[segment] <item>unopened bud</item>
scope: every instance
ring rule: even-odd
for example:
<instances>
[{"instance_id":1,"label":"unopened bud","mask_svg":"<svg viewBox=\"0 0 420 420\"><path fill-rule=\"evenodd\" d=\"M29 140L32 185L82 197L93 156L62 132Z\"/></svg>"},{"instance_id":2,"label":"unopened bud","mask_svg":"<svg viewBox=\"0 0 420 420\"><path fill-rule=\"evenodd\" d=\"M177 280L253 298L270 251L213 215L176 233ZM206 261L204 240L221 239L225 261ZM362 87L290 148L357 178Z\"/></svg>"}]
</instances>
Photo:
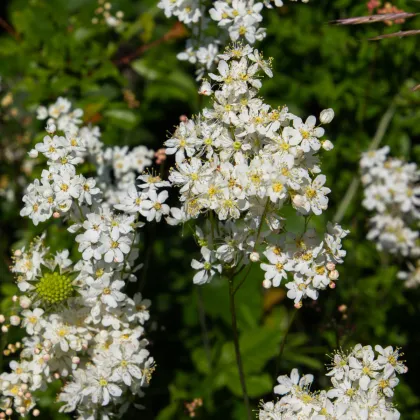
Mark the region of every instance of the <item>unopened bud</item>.
<instances>
[{"instance_id":1,"label":"unopened bud","mask_svg":"<svg viewBox=\"0 0 420 420\"><path fill-rule=\"evenodd\" d=\"M34 351L34 353L38 355L39 354L41 353L41 350L37 348L35 348Z\"/></svg>"},{"instance_id":2,"label":"unopened bud","mask_svg":"<svg viewBox=\"0 0 420 420\"><path fill-rule=\"evenodd\" d=\"M293 204L297 207L301 207L303 206L305 202L304 197L298 194L294 196L292 202L293 200Z\"/></svg>"},{"instance_id":3,"label":"unopened bud","mask_svg":"<svg viewBox=\"0 0 420 420\"><path fill-rule=\"evenodd\" d=\"M80 358L76 356L75 355L72 359L72 363L75 364L79 364L80 362Z\"/></svg>"},{"instance_id":4,"label":"unopened bud","mask_svg":"<svg viewBox=\"0 0 420 420\"><path fill-rule=\"evenodd\" d=\"M25 394L21 391L19 391L17 395L20 397L23 397L24 395Z\"/></svg>"},{"instance_id":5,"label":"unopened bud","mask_svg":"<svg viewBox=\"0 0 420 420\"><path fill-rule=\"evenodd\" d=\"M26 392L28 393L25 393L25 397L26 399L30 399L32 395L30 392Z\"/></svg>"},{"instance_id":6,"label":"unopened bud","mask_svg":"<svg viewBox=\"0 0 420 420\"><path fill-rule=\"evenodd\" d=\"M260 260L260 256L259 253L254 251L250 255L250 260L253 262L258 262Z\"/></svg>"},{"instance_id":7,"label":"unopened bud","mask_svg":"<svg viewBox=\"0 0 420 420\"><path fill-rule=\"evenodd\" d=\"M56 125L53 123L47 123L46 130L47 132L51 134L55 133L56 129Z\"/></svg>"},{"instance_id":8,"label":"unopened bud","mask_svg":"<svg viewBox=\"0 0 420 420\"><path fill-rule=\"evenodd\" d=\"M294 304L294 306L296 309L300 309L303 305L302 301L298 301L300 302Z\"/></svg>"},{"instance_id":9,"label":"unopened bud","mask_svg":"<svg viewBox=\"0 0 420 420\"><path fill-rule=\"evenodd\" d=\"M339 306L338 309L339 312L343 313L347 311L347 306L344 304L343 304Z\"/></svg>"},{"instance_id":10,"label":"unopened bud","mask_svg":"<svg viewBox=\"0 0 420 420\"><path fill-rule=\"evenodd\" d=\"M14 302L17 302L18 300L18 296L14 295L12 298L13 303Z\"/></svg>"},{"instance_id":11,"label":"unopened bud","mask_svg":"<svg viewBox=\"0 0 420 420\"><path fill-rule=\"evenodd\" d=\"M26 391L28 389L28 385L24 383L24 384L21 385L21 389L24 391Z\"/></svg>"},{"instance_id":12,"label":"unopened bud","mask_svg":"<svg viewBox=\"0 0 420 420\"><path fill-rule=\"evenodd\" d=\"M18 326L19 325L21 320L19 316L15 315L13 315L10 317L10 321L11 325L16 326Z\"/></svg>"},{"instance_id":13,"label":"unopened bud","mask_svg":"<svg viewBox=\"0 0 420 420\"><path fill-rule=\"evenodd\" d=\"M335 289L336 285L332 280L329 284L329 286L331 289Z\"/></svg>"},{"instance_id":14,"label":"unopened bud","mask_svg":"<svg viewBox=\"0 0 420 420\"><path fill-rule=\"evenodd\" d=\"M4 323L5 321L5 316L2 314L0 314L0 323Z\"/></svg>"},{"instance_id":15,"label":"unopened bud","mask_svg":"<svg viewBox=\"0 0 420 420\"><path fill-rule=\"evenodd\" d=\"M56 211L56 212L53 213L53 218L57 219L60 218L60 213Z\"/></svg>"},{"instance_id":16,"label":"unopened bud","mask_svg":"<svg viewBox=\"0 0 420 420\"><path fill-rule=\"evenodd\" d=\"M11 408L7 408L9 409L6 409L5 413L7 414L5 415L11 416L13 414L13 410Z\"/></svg>"},{"instance_id":17,"label":"unopened bud","mask_svg":"<svg viewBox=\"0 0 420 420\"><path fill-rule=\"evenodd\" d=\"M60 378L60 374L57 372L55 373L53 374L55 375L53 375L55 379L59 379Z\"/></svg>"},{"instance_id":18,"label":"unopened bud","mask_svg":"<svg viewBox=\"0 0 420 420\"><path fill-rule=\"evenodd\" d=\"M329 140L326 140L322 142L322 148L327 151L329 151L333 149L334 147L333 143Z\"/></svg>"},{"instance_id":19,"label":"unopened bud","mask_svg":"<svg viewBox=\"0 0 420 420\"><path fill-rule=\"evenodd\" d=\"M4 350L3 352L4 356L9 356L11 354L10 350Z\"/></svg>"},{"instance_id":20,"label":"unopened bud","mask_svg":"<svg viewBox=\"0 0 420 420\"><path fill-rule=\"evenodd\" d=\"M181 115L179 118L181 122L185 122L184 123L188 121L188 117L185 115Z\"/></svg>"},{"instance_id":21,"label":"unopened bud","mask_svg":"<svg viewBox=\"0 0 420 420\"><path fill-rule=\"evenodd\" d=\"M42 357L45 362L48 362L50 359L51 358L49 354L44 354Z\"/></svg>"},{"instance_id":22,"label":"unopened bud","mask_svg":"<svg viewBox=\"0 0 420 420\"><path fill-rule=\"evenodd\" d=\"M201 95L209 96L212 94L212 90L211 85L209 82L205 81L206 82L203 82L198 92Z\"/></svg>"},{"instance_id":23,"label":"unopened bud","mask_svg":"<svg viewBox=\"0 0 420 420\"><path fill-rule=\"evenodd\" d=\"M0 419L4 419L6 416L7 415L3 412L0 412Z\"/></svg>"},{"instance_id":24,"label":"unopened bud","mask_svg":"<svg viewBox=\"0 0 420 420\"><path fill-rule=\"evenodd\" d=\"M331 271L335 270L335 264L331 262L328 262L326 265L327 270Z\"/></svg>"},{"instance_id":25,"label":"unopened bud","mask_svg":"<svg viewBox=\"0 0 420 420\"><path fill-rule=\"evenodd\" d=\"M332 280L337 280L339 276L339 272L336 270L334 270L329 273L329 278Z\"/></svg>"},{"instance_id":26,"label":"unopened bud","mask_svg":"<svg viewBox=\"0 0 420 420\"><path fill-rule=\"evenodd\" d=\"M20 257L22 255L22 251L20 250L15 250L14 252L14 256L16 257Z\"/></svg>"},{"instance_id":27,"label":"unopened bud","mask_svg":"<svg viewBox=\"0 0 420 420\"><path fill-rule=\"evenodd\" d=\"M20 414L24 414L26 412L26 408L22 406L17 409L17 410Z\"/></svg>"},{"instance_id":28,"label":"unopened bud","mask_svg":"<svg viewBox=\"0 0 420 420\"><path fill-rule=\"evenodd\" d=\"M37 158L38 156L38 151L34 149L33 149L29 152L28 153L29 157L33 158Z\"/></svg>"},{"instance_id":29,"label":"unopened bud","mask_svg":"<svg viewBox=\"0 0 420 420\"><path fill-rule=\"evenodd\" d=\"M31 304L31 300L26 296L21 296L20 299L19 303L22 309L28 309L29 308Z\"/></svg>"},{"instance_id":30,"label":"unopened bud","mask_svg":"<svg viewBox=\"0 0 420 420\"><path fill-rule=\"evenodd\" d=\"M1 331L4 333L7 333L8 331L8 327L4 325L1 327Z\"/></svg>"},{"instance_id":31,"label":"unopened bud","mask_svg":"<svg viewBox=\"0 0 420 420\"><path fill-rule=\"evenodd\" d=\"M38 417L40 414L40 410L36 409L32 411L32 413L34 417Z\"/></svg>"},{"instance_id":32,"label":"unopened bud","mask_svg":"<svg viewBox=\"0 0 420 420\"><path fill-rule=\"evenodd\" d=\"M322 111L320 115L320 120L322 124L329 124L333 119L335 114L334 113L333 109L329 108Z\"/></svg>"},{"instance_id":33,"label":"unopened bud","mask_svg":"<svg viewBox=\"0 0 420 420\"><path fill-rule=\"evenodd\" d=\"M266 279L262 282L263 287L267 289L269 289L271 286L271 281Z\"/></svg>"}]
</instances>

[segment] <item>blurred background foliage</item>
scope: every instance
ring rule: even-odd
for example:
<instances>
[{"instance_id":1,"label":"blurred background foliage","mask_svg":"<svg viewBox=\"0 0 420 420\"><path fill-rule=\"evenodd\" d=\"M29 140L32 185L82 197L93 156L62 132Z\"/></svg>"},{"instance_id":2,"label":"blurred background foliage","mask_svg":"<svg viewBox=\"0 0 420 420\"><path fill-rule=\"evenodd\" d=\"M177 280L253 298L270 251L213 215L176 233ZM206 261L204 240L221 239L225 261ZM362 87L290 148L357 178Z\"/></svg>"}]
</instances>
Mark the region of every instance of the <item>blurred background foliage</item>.
<instances>
[{"instance_id":1,"label":"blurred background foliage","mask_svg":"<svg viewBox=\"0 0 420 420\"><path fill-rule=\"evenodd\" d=\"M59 96L65 96L85 111L85 122L100 125L106 145L145 145L157 150L177 123L180 115L197 113L203 104L198 97L193 67L177 60L175 55L183 49L187 30L173 20L167 20L156 6L156 0L114 0L111 9L124 11L125 26L120 32L92 22L98 3L94 0L1 0L0 67L1 84L0 101L0 229L1 311L6 311L16 290L8 270L11 250L28 243L35 236L47 229L52 249L73 248L73 240L57 221L35 227L19 216L23 188L40 170L24 157L38 139L43 126L35 118L36 106L50 104ZM310 222L319 231L333 218L352 180L357 177L360 153L368 148L383 115L392 107L392 118L382 142L391 146L393 155L418 162L420 155L420 92L411 90L420 80L420 53L418 37L397 38L373 42L367 38L397 30L419 28L420 18L390 27L381 23L348 27L329 26L331 20L368 14L367 2L355 0L317 0L307 4L289 3L283 8L266 11L265 22L268 36L261 46L266 57L274 57L275 78L265 81L262 94L273 106L287 104L294 113L317 116L323 108L333 107L337 116L327 130L336 147L322 163L331 190L329 211ZM262 273L256 265L237 296L238 322L248 389L255 410L261 398L273 399L271 392L278 374L289 373L292 367L314 374L320 386L328 386L324 365L329 359L324 355L341 346L345 348L356 343L402 346L409 369L397 391L396 401L404 419L420 419L419 350L420 295L418 290L407 291L396 277L397 267L401 263L377 252L374 244L366 241L367 215L361 206L362 192L359 188L343 215L342 225L352 231L345 243L348 254L336 289L322 293L317 302L305 302L303 309L295 310L282 289L261 290ZM157 369L145 398L142 418L163 420L188 418L187 403L199 397L203 404L194 411L198 419L243 419L244 412L233 346L226 279L219 279L203 287L193 287L190 261L198 250L188 228L173 228L162 224L145 229L142 257L147 262L140 279L142 292L153 301L149 338ZM52 391L41 396L42 418L62 419L67 416L57 414ZM407 12L417 12L419 3L413 0L394 0L394 5ZM288 225L298 232L293 214L288 214ZM124 418L138 418L140 413L133 411ZM5 367L11 358L5 357L3 363Z\"/></svg>"}]
</instances>

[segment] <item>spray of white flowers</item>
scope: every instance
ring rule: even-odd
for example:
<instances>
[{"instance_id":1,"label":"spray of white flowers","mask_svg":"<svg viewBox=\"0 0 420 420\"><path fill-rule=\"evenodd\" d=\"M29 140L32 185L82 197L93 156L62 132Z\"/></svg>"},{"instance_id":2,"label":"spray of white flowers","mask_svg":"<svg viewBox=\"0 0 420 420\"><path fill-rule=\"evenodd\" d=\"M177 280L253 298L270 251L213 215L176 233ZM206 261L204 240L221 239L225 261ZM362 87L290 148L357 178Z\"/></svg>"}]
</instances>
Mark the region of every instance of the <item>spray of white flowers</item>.
<instances>
[{"instance_id":1,"label":"spray of white flowers","mask_svg":"<svg viewBox=\"0 0 420 420\"><path fill-rule=\"evenodd\" d=\"M399 360L402 355L398 349L394 349L390 346L383 348L377 344L374 351L371 346L364 346L358 344L348 352L336 351L331 358L331 365L327 366L329 371L326 375L331 378L332 388L326 391L311 391L311 385L314 379L313 375L305 375L300 377L297 369L293 369L290 376L285 375L277 377L279 384L274 387L274 393L282 396L279 400L266 403L262 402L258 417L261 420L290 420L294 419L309 420L321 420L338 419L343 420L368 419L377 419L396 420L401 416L392 403L394 389L399 383L398 375L406 373L407 369L403 361Z\"/></svg>"},{"instance_id":2,"label":"spray of white flowers","mask_svg":"<svg viewBox=\"0 0 420 420\"><path fill-rule=\"evenodd\" d=\"M200 285L207 283L217 276L223 275L229 279L230 300L234 332L236 328L234 296L246 279L253 264L259 264L264 272L263 287L279 287L283 281L288 290L287 295L299 309L304 298L317 299L320 290L335 288L339 275L337 268L346 254L340 241L349 233L339 226L329 223L321 239L309 225L310 217L319 215L327 209L330 189L326 187L326 177L321 172L317 153L333 149L331 141L324 139L324 129L321 125L330 123L334 116L332 108L322 111L319 124L313 115L304 121L290 112L286 106L274 110L258 96L263 73L272 76L270 63L264 60L260 52L247 45L236 45L219 55L218 74L210 74L212 84L205 80L200 89L201 94L211 97L212 105L197 116L180 124L171 138L165 142L167 155L175 155L176 164L168 178L174 186L179 187L181 208L172 208L168 222L172 224L183 223L188 220L197 219L195 237L201 249L201 260L192 260L192 266L196 271L193 282ZM301 219L301 232L293 232L287 228L286 210L294 210ZM241 382L246 396L245 382ZM199 221L204 214L204 223Z\"/></svg>"},{"instance_id":3,"label":"spray of white flowers","mask_svg":"<svg viewBox=\"0 0 420 420\"><path fill-rule=\"evenodd\" d=\"M63 386L56 398L63 403L60 410L66 412L76 411L79 419L121 417L128 407L144 394L143 390L148 384L154 370L154 362L147 349L144 325L149 318L150 301L142 298L140 292L130 296L125 292L127 283L137 281L135 273L142 265L136 265L140 238L139 229L145 224L139 220L141 215L151 222L170 210L163 202L168 192L163 191L157 196L157 189L168 184L153 175L140 175L141 186L136 186L136 178L151 161L152 151L139 147L130 151L126 148L104 149L98 127L80 127L83 112L79 109L71 110L71 102L60 97L54 105L38 108L38 119L47 120L47 135L29 154L35 158L40 154L47 158L48 169L42 171L41 177L28 186L21 215L30 217L35 225L53 217L67 222L71 233L79 232L75 239L81 256L76 262L71 261L69 249L51 253L47 245L45 234L33 241L30 246L14 252L12 269L21 295L13 297L15 303L10 317L1 316L3 334L15 325L24 328L27 335L13 350L21 349L20 360L9 363L11 371L0 374L1 407L5 416L16 412L24 416L31 412L37 416L35 391L43 390L53 381L61 379ZM84 166L96 169L98 176L86 178L81 172Z\"/></svg>"},{"instance_id":4,"label":"spray of white flowers","mask_svg":"<svg viewBox=\"0 0 420 420\"><path fill-rule=\"evenodd\" d=\"M238 41L250 44L260 41L266 37L266 29L260 26L263 20L262 11L264 7L268 8L277 7L281 7L285 4L280 0L257 2L253 0L236 0L208 2L201 0L162 0L158 3L158 7L164 10L166 17L175 16L191 30L191 37L187 42L185 51L179 54L177 59L188 61L193 64L197 65L197 75L199 79L217 63L220 45L226 45L229 40L234 42ZM218 29L216 38L213 34L215 23ZM310 0L302 0L304 4Z\"/></svg>"},{"instance_id":5,"label":"spray of white flowers","mask_svg":"<svg viewBox=\"0 0 420 420\"><path fill-rule=\"evenodd\" d=\"M399 277L405 280L406 287L417 287L420 283L420 263L419 259L420 253L419 235L420 217L420 171L415 163L407 163L402 160L388 156L390 150L388 145L378 150L364 153L360 162L362 173L362 181L365 188L363 206L370 211L375 213L369 220L370 230L367 236L369 240L376 240L377 249L389 253L406 261L409 268L409 272L400 272ZM413 263L409 259L418 261Z\"/></svg>"}]
</instances>

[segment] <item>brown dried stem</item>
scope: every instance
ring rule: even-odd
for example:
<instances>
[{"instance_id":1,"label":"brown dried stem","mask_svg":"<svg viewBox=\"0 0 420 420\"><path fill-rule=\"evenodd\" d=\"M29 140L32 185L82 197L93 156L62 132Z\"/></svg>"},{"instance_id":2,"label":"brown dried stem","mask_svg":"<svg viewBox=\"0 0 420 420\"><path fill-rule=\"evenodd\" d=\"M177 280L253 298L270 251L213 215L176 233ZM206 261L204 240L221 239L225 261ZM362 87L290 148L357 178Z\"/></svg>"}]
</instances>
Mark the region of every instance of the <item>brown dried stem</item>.
<instances>
[{"instance_id":1,"label":"brown dried stem","mask_svg":"<svg viewBox=\"0 0 420 420\"><path fill-rule=\"evenodd\" d=\"M394 13L380 14L365 16L356 17L331 21L330 24L341 25L353 25L374 23L379 22L386 21L390 21L410 18L419 14L417 13L409 13L403 12L401 13Z\"/></svg>"},{"instance_id":2,"label":"brown dried stem","mask_svg":"<svg viewBox=\"0 0 420 420\"><path fill-rule=\"evenodd\" d=\"M376 37L368 39L371 41L380 40L389 38L393 38L397 37L399 38L411 36L420 35L420 30L411 30L407 31L401 31L388 34L380 35Z\"/></svg>"}]
</instances>

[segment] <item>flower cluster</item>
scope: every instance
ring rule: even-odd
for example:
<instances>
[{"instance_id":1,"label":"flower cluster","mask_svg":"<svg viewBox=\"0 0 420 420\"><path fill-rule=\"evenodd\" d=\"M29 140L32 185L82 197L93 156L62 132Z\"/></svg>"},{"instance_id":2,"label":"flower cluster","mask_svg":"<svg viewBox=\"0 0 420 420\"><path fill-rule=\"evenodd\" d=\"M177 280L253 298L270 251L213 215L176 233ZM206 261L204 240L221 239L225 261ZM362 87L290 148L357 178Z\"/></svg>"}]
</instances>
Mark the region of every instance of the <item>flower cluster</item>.
<instances>
[{"instance_id":1,"label":"flower cluster","mask_svg":"<svg viewBox=\"0 0 420 420\"><path fill-rule=\"evenodd\" d=\"M383 348L379 345L375 346L376 354L371 346L363 346L358 343L348 354L338 350L332 357L332 363L327 374L331 378L332 388L327 391L320 391L314 392L309 389L314 379L312 375L305 375L300 378L297 368L292 370L290 377L286 375L278 377L279 384L274 387L274 393L282 395L281 399L272 402L262 403L259 413L259 419L264 420L308 419L313 420L321 420L338 419L343 420L366 419L398 419L400 415L392 403L395 388L399 382L397 375L407 373L407 368L399 358L403 355L398 350L391 347Z\"/></svg>"},{"instance_id":2,"label":"flower cluster","mask_svg":"<svg viewBox=\"0 0 420 420\"><path fill-rule=\"evenodd\" d=\"M148 174L137 175L150 163L154 152L140 146L130 151L126 149L104 149L98 127L81 127L82 110L71 111L71 102L60 97L53 106L38 109L38 119L46 119L48 135L29 153L33 158L41 154L47 158L48 169L43 169L41 177L28 186L21 215L30 217L36 225L52 216L69 222L68 232L75 233L81 258L73 264L68 249L52 255L44 242L44 236L34 241L29 248L15 251L12 268L21 296L14 299L18 304L13 310L9 324L2 327L4 333L11 325L24 327L28 336L22 340L24 346L19 363L14 361L10 363L11 372L0 374L1 405L7 416L14 411L20 414L37 413L34 391L46 389L48 383L61 378L64 386L56 398L63 403L60 411L69 412L77 411L80 419L115 416L120 417L137 396L143 396L143 388L147 386L154 369L154 362L147 349L148 342L145 338L144 324L149 318L150 301L143 299L139 292L130 297L125 291L127 282L137 282L135 274L142 266L136 264L140 239L139 230L144 224L139 217L159 221L163 215L169 215L169 208L164 202L169 193L157 190L170 184ZM92 164L98 173L97 177L85 178L81 172L85 169L92 173ZM136 186L136 177L140 178L140 185Z\"/></svg>"},{"instance_id":3,"label":"flower cluster","mask_svg":"<svg viewBox=\"0 0 420 420\"><path fill-rule=\"evenodd\" d=\"M201 247L202 261L193 260L192 265L198 271L193 282L200 284L209 282L216 273L221 273L223 267L230 270L238 270L247 263L264 260L261 266L265 273L264 287L278 286L291 273L294 279L285 286L289 289L288 295L299 307L303 298L317 299L319 290L334 286L339 274L335 265L342 263L345 253L340 242L348 233L339 226L330 224L322 240L318 239L314 230L307 227L311 215L319 215L327 209L329 189L325 186L326 178L321 172L317 153L322 149L329 151L333 146L329 140L323 140L324 130L312 115L304 121L285 108L273 109L257 96L261 85L260 76L262 72L272 76L270 64L263 59L259 52L248 46L229 49L219 57L218 74L209 74L218 89L214 91L210 83L205 81L199 92L212 97L214 105L195 118L182 122L173 135L165 144L167 155L175 155L176 167L172 168L169 179L173 185L180 188L181 209L172 208L168 221L173 224L197 218L204 213L208 218L208 224L196 232L197 241ZM286 207L293 207L301 218L304 231L299 233L288 232L284 212ZM329 108L321 113L320 122L327 125L333 118L334 112Z\"/></svg>"},{"instance_id":4,"label":"flower cluster","mask_svg":"<svg viewBox=\"0 0 420 420\"><path fill-rule=\"evenodd\" d=\"M420 188L418 184L420 179L420 171L415 163L407 163L399 159L388 157L390 147L386 146L378 150L364 153L360 162L362 173L362 181L365 188L363 206L376 214L370 220L370 230L368 234L368 239L376 241L378 250L384 251L407 259L412 258L418 259L420 255L419 233L420 213ZM420 284L420 276L417 268L410 263L410 273L400 273L400 277L407 280L406 285L411 288Z\"/></svg>"},{"instance_id":5,"label":"flower cluster","mask_svg":"<svg viewBox=\"0 0 420 420\"><path fill-rule=\"evenodd\" d=\"M205 71L209 70L217 60L217 56L220 44L226 44L228 39L233 42L242 41L252 44L265 38L266 34L265 28L259 26L263 20L262 13L263 7L272 8L272 2L268 0L261 2L249 0L214 1L208 9L200 0L162 0L157 4L165 13L166 17L175 16L186 25L191 28L192 37L187 43L186 50L178 55L179 60L185 60L198 65L198 78L202 77ZM210 35L212 22L217 23L218 28L222 28L226 31L215 38ZM283 0L274 0L274 7L283 7ZM302 0L306 4L310 0Z\"/></svg>"}]
</instances>

